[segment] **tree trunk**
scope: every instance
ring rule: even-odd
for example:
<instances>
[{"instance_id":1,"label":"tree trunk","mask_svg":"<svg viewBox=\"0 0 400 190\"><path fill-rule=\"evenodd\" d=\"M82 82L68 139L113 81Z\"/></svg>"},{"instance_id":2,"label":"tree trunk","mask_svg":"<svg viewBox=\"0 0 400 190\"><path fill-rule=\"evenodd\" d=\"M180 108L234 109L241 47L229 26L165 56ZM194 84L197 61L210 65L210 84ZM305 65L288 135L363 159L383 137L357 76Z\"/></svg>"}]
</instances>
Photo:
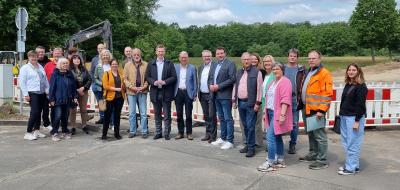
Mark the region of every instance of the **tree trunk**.
<instances>
[{"instance_id":1,"label":"tree trunk","mask_svg":"<svg viewBox=\"0 0 400 190\"><path fill-rule=\"evenodd\" d=\"M371 47L371 52L372 60L372 64L375 64L375 47Z\"/></svg>"},{"instance_id":2,"label":"tree trunk","mask_svg":"<svg viewBox=\"0 0 400 190\"><path fill-rule=\"evenodd\" d=\"M389 59L391 62L392 60L392 50L389 48L388 47Z\"/></svg>"}]
</instances>

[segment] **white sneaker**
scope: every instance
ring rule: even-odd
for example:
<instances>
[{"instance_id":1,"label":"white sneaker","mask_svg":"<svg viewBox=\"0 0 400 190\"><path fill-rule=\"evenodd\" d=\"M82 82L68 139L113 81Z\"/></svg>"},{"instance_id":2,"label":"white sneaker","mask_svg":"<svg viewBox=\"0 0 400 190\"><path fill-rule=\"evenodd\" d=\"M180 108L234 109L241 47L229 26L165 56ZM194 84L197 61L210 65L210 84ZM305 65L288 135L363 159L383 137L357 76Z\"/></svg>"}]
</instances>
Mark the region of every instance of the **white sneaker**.
<instances>
[{"instance_id":1,"label":"white sneaker","mask_svg":"<svg viewBox=\"0 0 400 190\"><path fill-rule=\"evenodd\" d=\"M223 150L227 150L232 148L235 146L233 144L227 141L221 146L222 151Z\"/></svg>"},{"instance_id":2,"label":"white sneaker","mask_svg":"<svg viewBox=\"0 0 400 190\"><path fill-rule=\"evenodd\" d=\"M71 139L71 134L69 133L63 133L63 135L62 135L64 139Z\"/></svg>"},{"instance_id":3,"label":"white sneaker","mask_svg":"<svg viewBox=\"0 0 400 190\"><path fill-rule=\"evenodd\" d=\"M38 138L32 133L25 133L24 138L24 139L29 140L35 140Z\"/></svg>"},{"instance_id":4,"label":"white sneaker","mask_svg":"<svg viewBox=\"0 0 400 190\"><path fill-rule=\"evenodd\" d=\"M50 124L49 126L45 127L43 125L44 130L45 129L49 132L51 132L53 128L52 127Z\"/></svg>"},{"instance_id":5,"label":"white sneaker","mask_svg":"<svg viewBox=\"0 0 400 190\"><path fill-rule=\"evenodd\" d=\"M218 146L221 145L225 143L225 141L220 138L218 138L218 139L210 144Z\"/></svg>"},{"instance_id":6,"label":"white sneaker","mask_svg":"<svg viewBox=\"0 0 400 190\"><path fill-rule=\"evenodd\" d=\"M263 164L257 167L257 170L263 172L267 172L276 171L276 168L272 165L268 163L270 162L266 161L264 162L263 163Z\"/></svg>"},{"instance_id":7,"label":"white sneaker","mask_svg":"<svg viewBox=\"0 0 400 190\"><path fill-rule=\"evenodd\" d=\"M56 133L52 135L52 140L56 142L60 141L61 139L57 133Z\"/></svg>"},{"instance_id":8,"label":"white sneaker","mask_svg":"<svg viewBox=\"0 0 400 190\"><path fill-rule=\"evenodd\" d=\"M46 136L46 135L42 133L38 130L36 130L33 132L33 136L34 135L38 138L45 138Z\"/></svg>"}]
</instances>

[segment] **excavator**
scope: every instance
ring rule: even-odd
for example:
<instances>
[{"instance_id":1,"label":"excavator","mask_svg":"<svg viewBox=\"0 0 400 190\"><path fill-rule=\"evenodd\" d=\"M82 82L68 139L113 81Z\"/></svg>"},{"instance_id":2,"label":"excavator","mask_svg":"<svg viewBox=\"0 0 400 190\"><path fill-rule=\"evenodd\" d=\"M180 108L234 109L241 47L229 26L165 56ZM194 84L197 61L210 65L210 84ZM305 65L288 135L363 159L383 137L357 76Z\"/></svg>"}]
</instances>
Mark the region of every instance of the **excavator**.
<instances>
[{"instance_id":1,"label":"excavator","mask_svg":"<svg viewBox=\"0 0 400 190\"><path fill-rule=\"evenodd\" d=\"M103 41L108 49L112 52L113 48L112 43L112 36L111 23L107 20L104 21L89 27L83 30L81 30L77 33L71 36L66 40L64 49L66 50L65 55L66 57L69 50L74 47L79 43L83 42L90 39L101 35L103 39ZM85 53L83 50L79 50L79 52L85 61Z\"/></svg>"}]
</instances>

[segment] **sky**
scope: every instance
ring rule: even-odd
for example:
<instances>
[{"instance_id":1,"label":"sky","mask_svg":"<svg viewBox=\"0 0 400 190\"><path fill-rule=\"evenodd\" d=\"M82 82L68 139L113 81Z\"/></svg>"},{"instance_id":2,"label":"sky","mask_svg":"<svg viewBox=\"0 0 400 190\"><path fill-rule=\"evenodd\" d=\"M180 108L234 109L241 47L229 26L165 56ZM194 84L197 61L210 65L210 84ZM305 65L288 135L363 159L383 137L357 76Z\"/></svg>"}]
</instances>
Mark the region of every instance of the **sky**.
<instances>
[{"instance_id":1,"label":"sky","mask_svg":"<svg viewBox=\"0 0 400 190\"><path fill-rule=\"evenodd\" d=\"M284 22L295 23L307 21L315 24L338 21L348 21L356 5L357 0L321 0L317 1L313 0L159 0L160 8L155 11L155 20L169 24L174 23L178 23L180 27L187 27L191 25L203 26L209 24L223 25L229 22L238 22L248 24L259 22L262 23L267 22L271 23L276 22ZM398 5L400 0L396 0Z\"/></svg>"}]
</instances>

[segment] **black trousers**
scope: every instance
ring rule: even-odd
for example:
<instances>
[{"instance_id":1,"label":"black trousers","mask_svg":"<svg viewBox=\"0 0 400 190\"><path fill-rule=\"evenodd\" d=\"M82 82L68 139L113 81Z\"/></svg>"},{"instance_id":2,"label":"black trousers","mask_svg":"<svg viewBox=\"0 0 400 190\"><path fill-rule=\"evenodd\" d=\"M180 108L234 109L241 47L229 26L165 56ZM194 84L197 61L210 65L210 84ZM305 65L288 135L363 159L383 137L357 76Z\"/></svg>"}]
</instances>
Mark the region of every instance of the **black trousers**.
<instances>
[{"instance_id":1,"label":"black trousers","mask_svg":"<svg viewBox=\"0 0 400 190\"><path fill-rule=\"evenodd\" d=\"M165 124L164 130L164 134L166 135L170 135L171 127L171 101L164 101L162 95L161 90L159 90L159 92L157 94L157 101L153 102L152 101L154 108L155 122L156 130L155 135L159 135L162 134L162 120L164 120L164 126ZM164 117L162 117L162 112L164 115Z\"/></svg>"},{"instance_id":2,"label":"black trousers","mask_svg":"<svg viewBox=\"0 0 400 190\"><path fill-rule=\"evenodd\" d=\"M42 113L45 101L46 98L47 100L46 94L38 94L29 92L30 102L29 100L30 110L30 116L28 121L27 132L30 133L35 129L35 130L39 130L40 129L41 119L41 113Z\"/></svg>"},{"instance_id":3,"label":"black trousers","mask_svg":"<svg viewBox=\"0 0 400 190\"><path fill-rule=\"evenodd\" d=\"M47 97L46 97L44 102L43 104L43 108L42 117L43 125L44 127L48 127L51 123L49 117L49 101ZM54 117L54 113L52 110L52 120Z\"/></svg>"},{"instance_id":4,"label":"black trousers","mask_svg":"<svg viewBox=\"0 0 400 190\"><path fill-rule=\"evenodd\" d=\"M210 93L200 93L200 103L203 111L205 123L206 123L206 135L209 135L211 139L215 141L217 136L217 120L214 102L211 97Z\"/></svg>"},{"instance_id":5,"label":"black trousers","mask_svg":"<svg viewBox=\"0 0 400 190\"><path fill-rule=\"evenodd\" d=\"M125 100L121 97L117 98L114 98L114 100L110 101L107 100L106 103L107 108L104 114L103 128L103 132L102 134L103 136L107 136L107 134L110 122L112 116L113 114L114 128L114 135L117 136L119 135L120 123L120 117L124 101ZM111 113L115 112L114 113L114 114Z\"/></svg>"},{"instance_id":6,"label":"black trousers","mask_svg":"<svg viewBox=\"0 0 400 190\"><path fill-rule=\"evenodd\" d=\"M184 130L186 127L186 134L192 134L192 117L193 101L188 95L187 91L185 88L184 90L178 89L178 91L175 100L177 116L178 132L182 135L184 134ZM184 108L185 110L185 116L186 122L184 122L183 114Z\"/></svg>"}]
</instances>

